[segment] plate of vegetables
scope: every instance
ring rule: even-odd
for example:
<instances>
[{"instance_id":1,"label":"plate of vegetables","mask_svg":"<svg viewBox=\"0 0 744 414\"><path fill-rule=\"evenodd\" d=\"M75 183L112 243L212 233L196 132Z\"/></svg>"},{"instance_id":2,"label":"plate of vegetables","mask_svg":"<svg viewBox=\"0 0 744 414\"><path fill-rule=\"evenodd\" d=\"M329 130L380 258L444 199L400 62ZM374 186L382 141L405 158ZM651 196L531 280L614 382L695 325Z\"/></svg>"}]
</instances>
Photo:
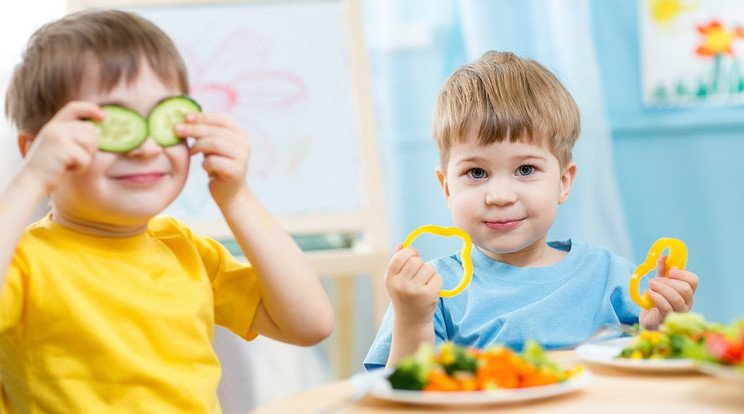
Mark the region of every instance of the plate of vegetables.
<instances>
[{"instance_id":1,"label":"plate of vegetables","mask_svg":"<svg viewBox=\"0 0 744 414\"><path fill-rule=\"evenodd\" d=\"M690 357L696 361L696 367L702 372L711 375L730 379L744 383L744 318L727 325L718 324L710 326L701 334L702 338L697 347L689 352Z\"/></svg>"},{"instance_id":2,"label":"plate of vegetables","mask_svg":"<svg viewBox=\"0 0 744 414\"><path fill-rule=\"evenodd\" d=\"M688 358L668 356L666 349L663 354L646 354L642 354L648 349L657 349L656 345L664 341L665 347L669 345L668 337L658 336L656 331L640 332L637 337L626 337L600 342L580 345L575 350L577 356L583 360L597 364L632 370L656 372L673 372L696 371L695 361Z\"/></svg>"},{"instance_id":3,"label":"plate of vegetables","mask_svg":"<svg viewBox=\"0 0 744 414\"><path fill-rule=\"evenodd\" d=\"M493 346L483 350L461 346L448 342L441 345L438 353L429 343L422 345L415 354L404 359L392 369L381 369L367 374L371 380L367 391L372 396L385 400L422 405L463 405L509 403L546 398L581 390L591 381L592 373L582 366L565 368L552 361L537 342L528 340L522 353L513 352L509 347Z\"/></svg>"},{"instance_id":4,"label":"plate of vegetables","mask_svg":"<svg viewBox=\"0 0 744 414\"><path fill-rule=\"evenodd\" d=\"M603 342L579 345L576 349L576 355L586 361L628 369L651 371L699 371L701 363L717 363L727 365L742 364L742 348L744 348L744 334L737 328L719 324L708 323L702 315L694 313L669 313L658 330L647 330L641 329L637 335Z\"/></svg>"}]
</instances>

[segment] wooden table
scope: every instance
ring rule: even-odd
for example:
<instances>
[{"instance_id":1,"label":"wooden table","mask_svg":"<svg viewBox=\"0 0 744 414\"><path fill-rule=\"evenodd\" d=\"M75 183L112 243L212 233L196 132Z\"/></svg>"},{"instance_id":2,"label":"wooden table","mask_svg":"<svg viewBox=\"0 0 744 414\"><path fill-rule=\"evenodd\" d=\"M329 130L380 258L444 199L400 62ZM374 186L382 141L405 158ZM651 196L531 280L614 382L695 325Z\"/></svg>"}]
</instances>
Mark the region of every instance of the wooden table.
<instances>
[{"instance_id":1,"label":"wooden table","mask_svg":"<svg viewBox=\"0 0 744 414\"><path fill-rule=\"evenodd\" d=\"M411 405L385 401L369 396L347 405L339 405L340 401L348 400L353 393L351 382L347 379L330 383L257 408L252 414L306 414L403 414L441 412L492 413L588 413L675 414L698 413L703 414L734 413L744 413L744 384L734 380L709 376L695 372L675 373L654 373L631 371L623 369L580 362L571 350L551 354L555 360L568 365L583 363L595 374L588 386L576 392L543 399L516 403L461 407L444 407Z\"/></svg>"}]
</instances>

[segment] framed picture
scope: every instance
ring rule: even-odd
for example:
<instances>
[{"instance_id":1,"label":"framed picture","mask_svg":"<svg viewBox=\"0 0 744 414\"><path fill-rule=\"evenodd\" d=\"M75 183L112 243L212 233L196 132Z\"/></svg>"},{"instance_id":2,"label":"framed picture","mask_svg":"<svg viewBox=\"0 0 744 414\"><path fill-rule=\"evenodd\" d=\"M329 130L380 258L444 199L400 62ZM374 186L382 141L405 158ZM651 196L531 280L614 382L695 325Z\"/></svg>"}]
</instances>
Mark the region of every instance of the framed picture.
<instances>
[{"instance_id":1,"label":"framed picture","mask_svg":"<svg viewBox=\"0 0 744 414\"><path fill-rule=\"evenodd\" d=\"M714 0L704 1L681 0L673 1L639 0L639 32L642 88L644 104L651 107L666 107L744 104L744 3L736 0Z\"/></svg>"}]
</instances>

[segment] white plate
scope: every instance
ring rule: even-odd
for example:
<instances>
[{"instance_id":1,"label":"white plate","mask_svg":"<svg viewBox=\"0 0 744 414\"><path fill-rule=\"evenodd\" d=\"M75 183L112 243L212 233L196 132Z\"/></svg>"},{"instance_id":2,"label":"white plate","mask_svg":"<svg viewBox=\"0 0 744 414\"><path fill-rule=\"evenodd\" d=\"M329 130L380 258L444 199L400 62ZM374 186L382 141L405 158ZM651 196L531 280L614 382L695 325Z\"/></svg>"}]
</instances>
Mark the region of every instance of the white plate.
<instances>
[{"instance_id":1,"label":"white plate","mask_svg":"<svg viewBox=\"0 0 744 414\"><path fill-rule=\"evenodd\" d=\"M733 366L724 365L711 362L697 361L696 366L700 371L709 375L730 379L737 381L744 385L744 371Z\"/></svg>"},{"instance_id":2,"label":"white plate","mask_svg":"<svg viewBox=\"0 0 744 414\"><path fill-rule=\"evenodd\" d=\"M384 400L422 405L445 405L449 406L456 405L474 405L508 403L546 398L576 391L585 387L591 380L592 374L588 369L584 369L579 373L564 382L548 385L514 389L505 389L481 391L453 392L428 392L408 390L399 390L393 389L387 379L388 371L381 369L362 374L357 374L366 376L365 380L361 381L367 389L357 391L366 392L373 396ZM352 378L352 382L356 387L360 386L359 377L356 382Z\"/></svg>"},{"instance_id":3,"label":"white plate","mask_svg":"<svg viewBox=\"0 0 744 414\"><path fill-rule=\"evenodd\" d=\"M688 359L635 359L617 358L625 347L629 346L632 341L636 339L635 337L625 337L597 343L585 344L578 346L575 350L576 355L580 358L586 361L599 364L627 369L642 371L661 372L675 372L692 371L696 370L694 360Z\"/></svg>"}]
</instances>

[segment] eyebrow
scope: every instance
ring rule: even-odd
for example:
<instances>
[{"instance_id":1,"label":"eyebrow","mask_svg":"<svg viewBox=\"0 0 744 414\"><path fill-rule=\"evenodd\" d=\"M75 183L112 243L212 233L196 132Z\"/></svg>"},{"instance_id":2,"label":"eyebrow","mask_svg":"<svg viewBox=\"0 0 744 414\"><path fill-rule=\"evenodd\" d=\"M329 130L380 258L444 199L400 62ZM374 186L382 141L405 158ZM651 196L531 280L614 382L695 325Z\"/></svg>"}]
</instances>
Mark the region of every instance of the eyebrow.
<instances>
[{"instance_id":1,"label":"eyebrow","mask_svg":"<svg viewBox=\"0 0 744 414\"><path fill-rule=\"evenodd\" d=\"M523 155L519 155L512 158L520 161L533 160L545 161L548 158L544 156L536 154L525 154ZM476 163L485 161L488 157L476 156L472 156L470 157L464 158L457 161L454 165L457 166L464 163Z\"/></svg>"},{"instance_id":2,"label":"eyebrow","mask_svg":"<svg viewBox=\"0 0 744 414\"><path fill-rule=\"evenodd\" d=\"M528 155L523 155L515 157L516 159L523 160L527 160L534 159L543 161L548 159L547 158L547 157L541 155L533 154L526 154Z\"/></svg>"}]
</instances>

